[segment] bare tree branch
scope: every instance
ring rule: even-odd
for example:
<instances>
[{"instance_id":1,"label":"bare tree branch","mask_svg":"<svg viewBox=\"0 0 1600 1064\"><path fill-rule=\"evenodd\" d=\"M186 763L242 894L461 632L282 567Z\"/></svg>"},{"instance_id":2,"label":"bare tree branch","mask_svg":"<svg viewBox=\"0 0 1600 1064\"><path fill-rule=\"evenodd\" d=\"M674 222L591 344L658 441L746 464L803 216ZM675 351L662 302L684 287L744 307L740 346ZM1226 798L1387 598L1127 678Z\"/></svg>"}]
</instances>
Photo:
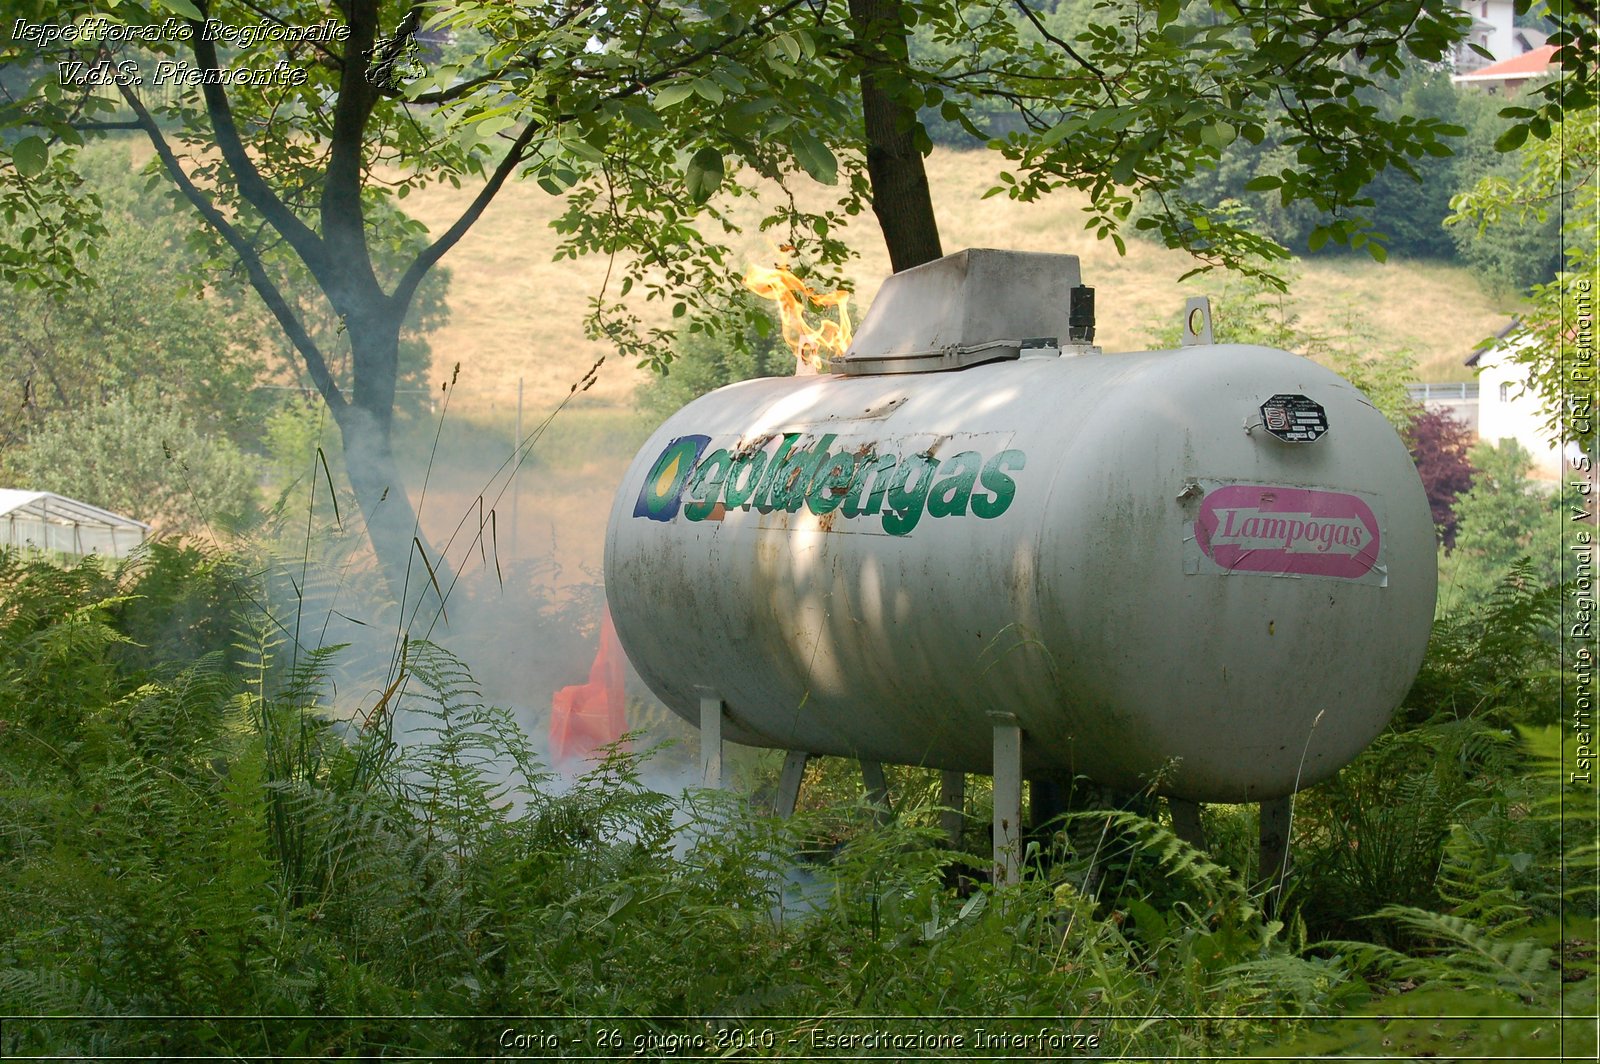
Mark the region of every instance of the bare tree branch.
<instances>
[{"instance_id":1,"label":"bare tree branch","mask_svg":"<svg viewBox=\"0 0 1600 1064\"><path fill-rule=\"evenodd\" d=\"M322 353L268 275L255 248L221 213L210 199L191 180L161 133L155 121L136 94L127 85L118 83L121 93L136 116L138 127L145 132L170 179L208 224L221 235L243 264L252 287L262 299L302 357L308 372L322 397L336 416L348 405L330 373Z\"/></svg>"},{"instance_id":2,"label":"bare tree branch","mask_svg":"<svg viewBox=\"0 0 1600 1064\"><path fill-rule=\"evenodd\" d=\"M322 239L301 220L273 191L249 156L240 137L225 89L206 78L201 85L207 111L220 154L234 175L239 192L287 240L324 288L335 275ZM219 68L215 45L201 30L201 25L191 22L193 29L193 53L200 68L211 70Z\"/></svg>"},{"instance_id":3,"label":"bare tree branch","mask_svg":"<svg viewBox=\"0 0 1600 1064\"><path fill-rule=\"evenodd\" d=\"M433 265L458 242L479 218L519 163L526 157L527 149L543 126L531 120L523 129L471 204L443 234L420 253L403 275L391 297L396 306L402 308L408 304L416 289Z\"/></svg>"}]
</instances>

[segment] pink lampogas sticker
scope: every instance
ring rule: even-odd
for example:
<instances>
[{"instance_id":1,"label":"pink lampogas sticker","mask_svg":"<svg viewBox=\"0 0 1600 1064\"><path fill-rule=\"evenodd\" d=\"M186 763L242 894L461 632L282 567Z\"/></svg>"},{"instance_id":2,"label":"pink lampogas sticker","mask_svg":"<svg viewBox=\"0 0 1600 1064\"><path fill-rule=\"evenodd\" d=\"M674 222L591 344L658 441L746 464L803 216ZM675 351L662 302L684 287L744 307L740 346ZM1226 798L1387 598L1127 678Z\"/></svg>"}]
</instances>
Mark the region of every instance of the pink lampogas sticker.
<instances>
[{"instance_id":1,"label":"pink lampogas sticker","mask_svg":"<svg viewBox=\"0 0 1600 1064\"><path fill-rule=\"evenodd\" d=\"M1372 506L1363 498L1344 492L1265 485L1232 484L1215 488L1205 495L1193 527L1194 543L1209 561L1224 571L1325 577L1370 581L1374 575L1383 576L1379 563L1382 534Z\"/></svg>"}]
</instances>

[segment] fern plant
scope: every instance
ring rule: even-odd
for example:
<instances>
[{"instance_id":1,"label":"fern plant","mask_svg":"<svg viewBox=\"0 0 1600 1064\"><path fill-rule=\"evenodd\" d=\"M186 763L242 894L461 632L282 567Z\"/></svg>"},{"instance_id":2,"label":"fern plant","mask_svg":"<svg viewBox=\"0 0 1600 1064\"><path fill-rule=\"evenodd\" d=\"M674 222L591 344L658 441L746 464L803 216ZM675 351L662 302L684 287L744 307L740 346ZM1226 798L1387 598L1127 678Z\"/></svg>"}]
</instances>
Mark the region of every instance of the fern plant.
<instances>
[{"instance_id":1,"label":"fern plant","mask_svg":"<svg viewBox=\"0 0 1600 1064\"><path fill-rule=\"evenodd\" d=\"M1399 727L1416 726L1437 718L1476 719L1493 726L1552 723L1560 714L1561 682L1559 628L1564 588L1539 584L1531 563L1525 559L1516 563L1496 585L1487 602L1450 613L1435 622L1427 656L1396 720Z\"/></svg>"},{"instance_id":2,"label":"fern plant","mask_svg":"<svg viewBox=\"0 0 1600 1064\"><path fill-rule=\"evenodd\" d=\"M1538 586L1528 565L1520 563L1500 582L1487 604L1448 615L1437 621L1423 667L1391 729L1332 780L1303 794L1297 802L1301 907L1313 937L1375 935L1396 941L1407 932L1405 925L1362 919L1388 902L1420 908L1455 906L1460 914L1496 923L1523 908L1548 905L1549 892L1537 886L1539 857L1547 840L1525 814L1531 796L1524 781L1528 766L1512 729L1515 724L1551 719L1559 709L1561 681L1557 632L1562 589Z\"/></svg>"},{"instance_id":3,"label":"fern plant","mask_svg":"<svg viewBox=\"0 0 1600 1064\"><path fill-rule=\"evenodd\" d=\"M1331 947L1345 951L1357 968L1375 971L1422 986L1437 986L1513 996L1529 1002L1549 995L1552 951L1515 932L1516 923L1487 928L1465 918L1409 906L1391 905L1376 911L1374 918L1393 922L1408 932L1409 939L1421 945L1406 952L1370 942L1347 941L1327 943Z\"/></svg>"},{"instance_id":4,"label":"fern plant","mask_svg":"<svg viewBox=\"0 0 1600 1064\"><path fill-rule=\"evenodd\" d=\"M1364 925L1357 922L1387 902L1430 908L1440 902L1440 873L1447 845L1458 824L1475 822L1504 807L1501 787L1521 771L1515 746L1510 734L1466 720L1441 722L1405 731L1388 731L1334 779L1300 796L1297 805L1299 907L1315 938L1361 933L1384 933L1384 925Z\"/></svg>"},{"instance_id":5,"label":"fern plant","mask_svg":"<svg viewBox=\"0 0 1600 1064\"><path fill-rule=\"evenodd\" d=\"M208 608L231 593L199 564L172 564L172 586L157 594L102 570L37 571L0 555L0 848L0 1013L61 1013L51 1024L6 1028L4 1051L97 1058L119 1055L443 1055L496 1037L474 1019L401 1020L407 1014L848 1016L866 1013L978 1016L996 1032L1022 1031L1013 1015L1043 1015L1063 1029L1094 1027L1125 1056L1153 1058L1227 1052L1255 1037L1344 1009L1373 979L1461 964L1456 983L1525 999L1550 992L1511 908L1534 911L1559 899L1551 783L1531 780L1523 751L1500 729L1466 718L1384 738L1335 788L1302 798L1303 879L1272 918L1229 865L1191 848L1150 816L1130 810L1074 812L1060 827L1069 846L1013 887L945 886L943 870L956 856L936 845L930 777L904 775L923 795L883 823L838 770L839 799L778 822L733 794L658 795L645 786L647 753L619 746L571 788L550 779L509 714L489 704L464 663L428 641L400 640L393 658L351 668L338 648L315 649L280 617L247 624L239 646L216 647L222 626ZM221 1020L155 1029L117 1020L137 1013L352 1016L254 1028ZM159 645L147 636L165 601L206 621ZM1387 935L1384 946L1305 943L1332 924ZM1415 888L1419 899L1358 922L1372 895ZM587 1040L585 1021L555 1019L552 1033ZM1248 818L1217 810L1214 821L1243 839ZM1526 851L1530 864L1505 875L1494 861Z\"/></svg>"}]
</instances>

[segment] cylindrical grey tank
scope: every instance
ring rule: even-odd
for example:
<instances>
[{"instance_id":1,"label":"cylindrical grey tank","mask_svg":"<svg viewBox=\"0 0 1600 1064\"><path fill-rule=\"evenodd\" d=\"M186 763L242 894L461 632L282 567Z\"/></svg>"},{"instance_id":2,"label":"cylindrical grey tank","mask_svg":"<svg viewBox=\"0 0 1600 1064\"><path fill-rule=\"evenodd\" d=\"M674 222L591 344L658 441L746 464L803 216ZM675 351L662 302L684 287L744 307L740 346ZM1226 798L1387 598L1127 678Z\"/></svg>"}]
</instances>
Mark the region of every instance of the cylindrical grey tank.
<instances>
[{"instance_id":1,"label":"cylindrical grey tank","mask_svg":"<svg viewBox=\"0 0 1600 1064\"><path fill-rule=\"evenodd\" d=\"M748 744L984 773L992 762L990 711L1014 713L1024 732L1023 770L1031 776L1085 775L1106 785L1207 802L1277 798L1332 775L1383 729L1416 673L1429 635L1436 585L1435 535L1422 485L1400 438L1361 392L1327 369L1287 352L1252 346L1201 345L1166 351L1106 355L1021 346L1017 358L942 372L764 379L735 384L688 404L657 430L632 461L607 526L605 584L616 631L637 671L666 705L693 722L704 694L725 702L725 737Z\"/></svg>"}]
</instances>

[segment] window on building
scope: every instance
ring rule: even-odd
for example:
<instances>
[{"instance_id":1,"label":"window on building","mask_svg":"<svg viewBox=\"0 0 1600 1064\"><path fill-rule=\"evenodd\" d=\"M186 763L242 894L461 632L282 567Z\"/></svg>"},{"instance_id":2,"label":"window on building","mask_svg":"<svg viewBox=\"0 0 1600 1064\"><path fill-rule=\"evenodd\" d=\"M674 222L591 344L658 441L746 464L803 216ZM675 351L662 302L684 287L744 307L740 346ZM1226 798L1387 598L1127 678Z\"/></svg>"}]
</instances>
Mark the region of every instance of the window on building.
<instances>
[{"instance_id":1,"label":"window on building","mask_svg":"<svg viewBox=\"0 0 1600 1064\"><path fill-rule=\"evenodd\" d=\"M1501 382L1499 386L1498 397L1500 402L1505 402L1509 401L1511 392L1511 386L1509 382Z\"/></svg>"}]
</instances>

